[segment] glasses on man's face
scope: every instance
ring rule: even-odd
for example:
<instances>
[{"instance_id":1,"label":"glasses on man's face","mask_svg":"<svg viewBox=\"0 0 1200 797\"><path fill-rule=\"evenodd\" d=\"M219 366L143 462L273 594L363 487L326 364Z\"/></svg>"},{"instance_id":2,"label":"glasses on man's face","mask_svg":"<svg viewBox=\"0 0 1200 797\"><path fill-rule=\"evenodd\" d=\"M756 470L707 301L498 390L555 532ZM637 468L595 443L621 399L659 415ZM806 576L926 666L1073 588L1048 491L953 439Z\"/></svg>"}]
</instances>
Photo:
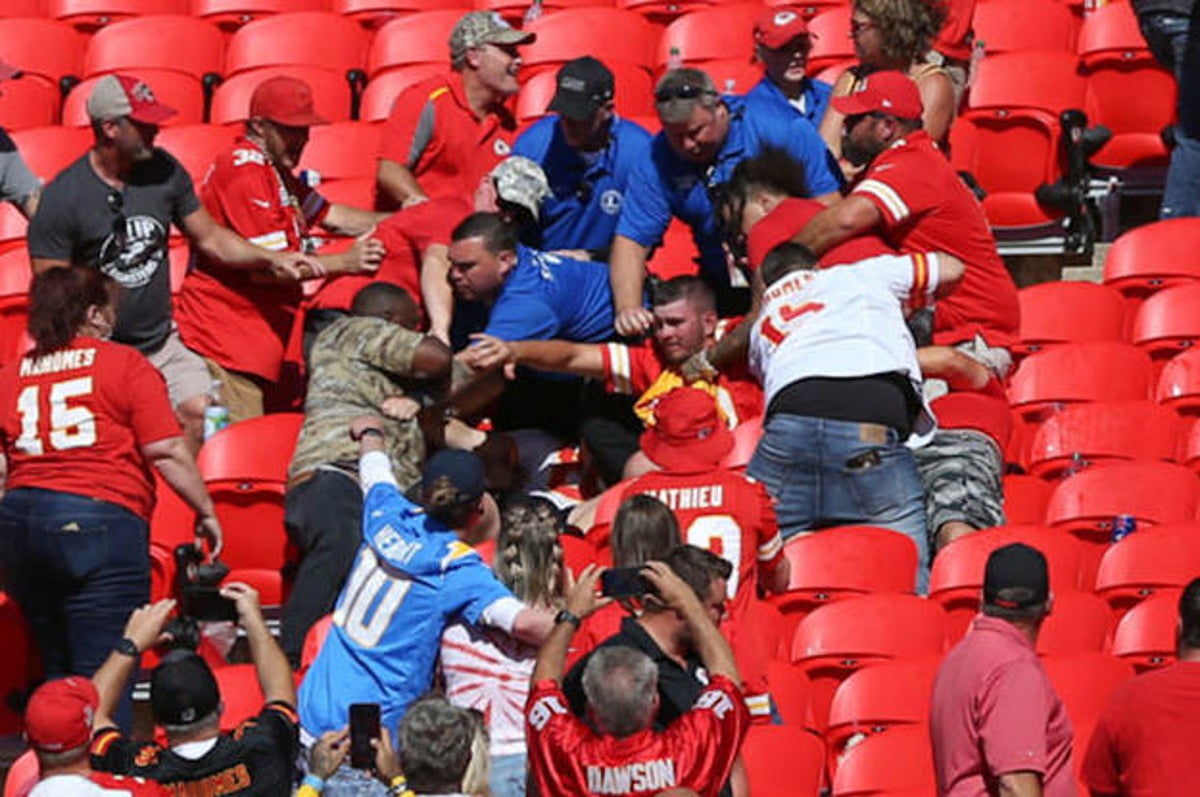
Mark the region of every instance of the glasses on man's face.
<instances>
[{"instance_id":1,"label":"glasses on man's face","mask_svg":"<svg viewBox=\"0 0 1200 797\"><path fill-rule=\"evenodd\" d=\"M689 100L709 96L716 96L716 92L709 89L691 84L685 84L681 86L661 88L655 91L655 99L657 103L664 103L673 100Z\"/></svg>"},{"instance_id":2,"label":"glasses on man's face","mask_svg":"<svg viewBox=\"0 0 1200 797\"><path fill-rule=\"evenodd\" d=\"M850 24L850 35L852 38L858 36L864 32L874 29L876 27L875 23L868 21L864 21L852 20Z\"/></svg>"}]
</instances>

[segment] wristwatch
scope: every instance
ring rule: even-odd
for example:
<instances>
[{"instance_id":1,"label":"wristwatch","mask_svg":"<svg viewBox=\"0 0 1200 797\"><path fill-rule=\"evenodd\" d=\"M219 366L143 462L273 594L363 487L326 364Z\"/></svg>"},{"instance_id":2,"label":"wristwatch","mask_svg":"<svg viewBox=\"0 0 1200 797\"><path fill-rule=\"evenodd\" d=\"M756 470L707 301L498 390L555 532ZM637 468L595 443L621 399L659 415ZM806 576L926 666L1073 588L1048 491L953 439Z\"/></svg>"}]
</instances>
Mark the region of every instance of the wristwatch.
<instances>
[{"instance_id":1,"label":"wristwatch","mask_svg":"<svg viewBox=\"0 0 1200 797\"><path fill-rule=\"evenodd\" d=\"M384 439L384 432L380 429L376 427L369 427L362 430L357 436L351 435L352 439L356 442L360 441L364 437L368 435L377 435L381 440Z\"/></svg>"},{"instance_id":2,"label":"wristwatch","mask_svg":"<svg viewBox=\"0 0 1200 797\"><path fill-rule=\"evenodd\" d=\"M124 637L114 646L114 651L120 654L135 658L139 657L141 652L136 643L128 637Z\"/></svg>"},{"instance_id":3,"label":"wristwatch","mask_svg":"<svg viewBox=\"0 0 1200 797\"><path fill-rule=\"evenodd\" d=\"M574 628L578 629L582 622L581 618L567 609L561 609L556 615L554 619L555 625L566 622L571 624Z\"/></svg>"}]
</instances>

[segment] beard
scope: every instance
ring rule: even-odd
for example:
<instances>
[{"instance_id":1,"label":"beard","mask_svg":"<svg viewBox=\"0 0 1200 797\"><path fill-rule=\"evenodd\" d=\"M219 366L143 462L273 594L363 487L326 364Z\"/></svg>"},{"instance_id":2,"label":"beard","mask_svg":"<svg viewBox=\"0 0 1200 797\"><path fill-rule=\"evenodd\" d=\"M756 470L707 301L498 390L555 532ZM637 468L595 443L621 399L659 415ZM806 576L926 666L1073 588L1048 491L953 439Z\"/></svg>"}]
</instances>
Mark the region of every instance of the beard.
<instances>
[{"instance_id":1,"label":"beard","mask_svg":"<svg viewBox=\"0 0 1200 797\"><path fill-rule=\"evenodd\" d=\"M854 166L864 166L869 164L883 149L873 142L856 142L846 138L842 144L842 157Z\"/></svg>"}]
</instances>

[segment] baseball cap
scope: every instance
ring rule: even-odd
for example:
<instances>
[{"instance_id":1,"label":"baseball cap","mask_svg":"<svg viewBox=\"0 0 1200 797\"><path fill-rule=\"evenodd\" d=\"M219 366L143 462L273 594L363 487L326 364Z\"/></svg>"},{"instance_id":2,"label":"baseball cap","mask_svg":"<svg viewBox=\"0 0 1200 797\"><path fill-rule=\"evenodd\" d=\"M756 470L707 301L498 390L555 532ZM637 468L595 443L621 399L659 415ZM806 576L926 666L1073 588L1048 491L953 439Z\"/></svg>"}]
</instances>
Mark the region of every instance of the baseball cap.
<instances>
[{"instance_id":1,"label":"baseball cap","mask_svg":"<svg viewBox=\"0 0 1200 797\"><path fill-rule=\"evenodd\" d=\"M551 192L545 173L537 163L523 156L509 156L492 169L489 175L495 183L497 194L500 199L520 206L530 211L534 219L538 218L542 202Z\"/></svg>"},{"instance_id":2,"label":"baseball cap","mask_svg":"<svg viewBox=\"0 0 1200 797\"><path fill-rule=\"evenodd\" d=\"M836 110L846 116L878 112L902 119L913 120L921 118L923 111L923 104L916 84L907 76L897 71L879 71L862 78L851 94L833 99L832 104Z\"/></svg>"},{"instance_id":3,"label":"baseball cap","mask_svg":"<svg viewBox=\"0 0 1200 797\"><path fill-rule=\"evenodd\" d=\"M600 61L588 55L566 63L559 71L556 78L556 92L547 109L573 120L582 121L589 119L614 96L614 78L612 72Z\"/></svg>"},{"instance_id":4,"label":"baseball cap","mask_svg":"<svg viewBox=\"0 0 1200 797\"><path fill-rule=\"evenodd\" d=\"M452 60L460 58L468 48L476 48L484 44L530 44L536 40L536 34L515 29L496 12L488 11L473 11L464 15L456 24L451 33L449 43Z\"/></svg>"},{"instance_id":5,"label":"baseball cap","mask_svg":"<svg viewBox=\"0 0 1200 797\"><path fill-rule=\"evenodd\" d=\"M93 722L99 699L98 691L90 679L76 676L46 682L34 692L27 705L25 715L26 735L32 748L48 752L62 752L87 745L91 735Z\"/></svg>"},{"instance_id":6,"label":"baseball cap","mask_svg":"<svg viewBox=\"0 0 1200 797\"><path fill-rule=\"evenodd\" d=\"M157 125L176 115L177 111L159 102L148 85L142 81L126 75L107 75L96 82L85 106L91 121L102 121L115 119L126 116L141 123Z\"/></svg>"},{"instance_id":7,"label":"baseball cap","mask_svg":"<svg viewBox=\"0 0 1200 797\"><path fill-rule=\"evenodd\" d=\"M1047 562L1044 555L1037 549L1022 543L1013 543L997 549L991 553L986 563L984 581L984 603L1004 609L1021 609L1045 603L1049 596L1049 579Z\"/></svg>"},{"instance_id":8,"label":"baseball cap","mask_svg":"<svg viewBox=\"0 0 1200 797\"><path fill-rule=\"evenodd\" d=\"M150 690L152 713L157 724L178 726L191 724L216 711L220 704L219 689L215 678L207 663L196 653L185 650L174 650L166 655L152 673Z\"/></svg>"},{"instance_id":9,"label":"baseball cap","mask_svg":"<svg viewBox=\"0 0 1200 797\"><path fill-rule=\"evenodd\" d=\"M809 35L809 30L805 19L800 10L793 7L767 7L755 22L754 33L755 42L773 50L782 47L797 37Z\"/></svg>"},{"instance_id":10,"label":"baseball cap","mask_svg":"<svg viewBox=\"0 0 1200 797\"><path fill-rule=\"evenodd\" d=\"M644 432L640 439L640 446L651 461L668 471L693 472L716 467L733 447L733 437L718 412L715 399L712 395L696 388L678 387L662 396L654 407L655 424Z\"/></svg>"},{"instance_id":11,"label":"baseball cap","mask_svg":"<svg viewBox=\"0 0 1200 797\"><path fill-rule=\"evenodd\" d=\"M444 477L456 488L460 502L478 499L486 489L486 479L484 463L477 455L466 451L446 449L435 453L427 462L422 473L421 486L431 485Z\"/></svg>"},{"instance_id":12,"label":"baseball cap","mask_svg":"<svg viewBox=\"0 0 1200 797\"><path fill-rule=\"evenodd\" d=\"M251 97L249 112L250 118L260 118L288 127L306 127L325 124L329 122L315 112L312 92L310 86L302 80L292 77L281 75L264 81L257 86Z\"/></svg>"}]
</instances>

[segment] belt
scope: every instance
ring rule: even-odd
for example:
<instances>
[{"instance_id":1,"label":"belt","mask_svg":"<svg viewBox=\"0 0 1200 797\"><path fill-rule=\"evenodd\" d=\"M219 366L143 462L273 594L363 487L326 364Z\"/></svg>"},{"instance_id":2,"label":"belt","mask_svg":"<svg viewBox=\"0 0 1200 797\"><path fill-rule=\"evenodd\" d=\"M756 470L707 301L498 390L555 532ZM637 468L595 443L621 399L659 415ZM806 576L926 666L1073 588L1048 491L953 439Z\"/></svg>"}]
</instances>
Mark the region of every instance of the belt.
<instances>
[{"instance_id":1,"label":"belt","mask_svg":"<svg viewBox=\"0 0 1200 797\"><path fill-rule=\"evenodd\" d=\"M357 482L358 480L357 475L339 467L331 465L321 465L309 470L305 471L290 477L287 481L284 489L289 492L310 481L321 472L331 472L340 474Z\"/></svg>"}]
</instances>

